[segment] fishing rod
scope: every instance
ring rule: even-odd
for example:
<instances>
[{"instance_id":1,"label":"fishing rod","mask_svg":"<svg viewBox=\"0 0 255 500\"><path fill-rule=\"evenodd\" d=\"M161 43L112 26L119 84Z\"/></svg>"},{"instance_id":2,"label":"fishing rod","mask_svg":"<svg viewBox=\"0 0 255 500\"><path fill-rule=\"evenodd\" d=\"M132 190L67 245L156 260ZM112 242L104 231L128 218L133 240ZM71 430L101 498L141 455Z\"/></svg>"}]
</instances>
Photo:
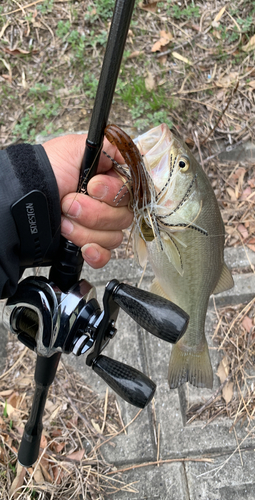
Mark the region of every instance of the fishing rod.
<instances>
[{"instance_id":1,"label":"fishing rod","mask_svg":"<svg viewBox=\"0 0 255 500\"><path fill-rule=\"evenodd\" d=\"M166 299L113 279L107 283L104 294L102 311L97 301L95 287L84 279L80 280L83 260L80 248L61 236L60 247L49 273L49 279L42 277L29 277L20 282L16 292L5 304L3 314L4 325L25 345L37 353L35 372L35 391L30 415L25 427L18 453L18 459L21 465L28 467L34 464L38 457L43 426L42 419L49 388L54 379L62 353L76 355L87 354L86 363L121 397L132 405L143 408L151 401L156 389L155 383L144 374L134 368L101 354L104 349L117 333L116 322L120 307L140 325L154 335L168 342L176 343L185 332L188 324L188 316L183 310ZM96 173L106 127L135 1L136 0L116 0L113 16L87 138L77 191L86 192L88 182Z\"/></svg>"}]
</instances>

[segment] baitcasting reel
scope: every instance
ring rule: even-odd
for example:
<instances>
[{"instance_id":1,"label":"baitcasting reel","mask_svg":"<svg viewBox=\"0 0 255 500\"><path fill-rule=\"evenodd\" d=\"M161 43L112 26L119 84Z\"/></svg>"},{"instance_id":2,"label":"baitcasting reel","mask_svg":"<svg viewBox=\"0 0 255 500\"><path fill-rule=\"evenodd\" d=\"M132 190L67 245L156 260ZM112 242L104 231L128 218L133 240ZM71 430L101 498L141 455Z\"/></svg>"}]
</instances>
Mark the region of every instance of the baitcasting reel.
<instances>
[{"instance_id":1,"label":"baitcasting reel","mask_svg":"<svg viewBox=\"0 0 255 500\"><path fill-rule=\"evenodd\" d=\"M87 354L86 363L120 396L129 403L142 409L152 400L156 387L155 383L144 374L132 367L100 354L117 332L115 324L120 307L142 327L159 338L171 343L176 343L184 333L188 324L188 315L176 305L159 296L120 282L116 279L111 280L106 286L103 298L103 310L101 310L96 298L96 290L87 280L81 280L66 292L62 292L53 282L43 277L28 277L20 283L16 292L6 303L3 313L3 324L13 332L22 343L37 353L37 361L35 375L36 388L30 418L27 422L19 451L19 460L22 465L31 465L37 459L42 429L42 417L48 390L54 378L61 353L79 355Z\"/></svg>"}]
</instances>

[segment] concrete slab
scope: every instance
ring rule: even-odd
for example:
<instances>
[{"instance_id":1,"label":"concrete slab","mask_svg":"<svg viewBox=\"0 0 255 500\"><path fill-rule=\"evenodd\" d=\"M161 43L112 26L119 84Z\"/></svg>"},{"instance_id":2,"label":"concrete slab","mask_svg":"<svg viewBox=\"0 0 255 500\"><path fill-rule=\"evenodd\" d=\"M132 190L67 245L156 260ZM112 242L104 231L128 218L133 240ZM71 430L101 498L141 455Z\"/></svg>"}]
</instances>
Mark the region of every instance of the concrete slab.
<instances>
[{"instance_id":1,"label":"concrete slab","mask_svg":"<svg viewBox=\"0 0 255 500\"><path fill-rule=\"evenodd\" d=\"M236 449L237 444L234 433L229 431L233 422L226 418L218 419L206 426L202 421L186 425L186 411L193 402L200 402L210 397L212 391L206 390L202 391L187 385L178 390L170 391L167 382L167 372L171 346L145 332L121 310L118 320L118 333L105 352L109 356L136 367L151 377L158 384L154 402L141 412L138 417L124 433L115 438L113 447L106 444L101 450L107 461L119 467L140 463L144 467L134 468L122 473L121 478L131 486L110 495L117 500L155 499L166 500L222 500L255 500L254 452L255 446L255 436L251 433L244 442L246 449L242 454L243 466L237 451L215 476L214 468L221 465ZM235 289L216 296L217 304L236 303L252 298L255 294L255 284L253 271L255 263L255 254L248 249L226 249L225 258L227 265L231 268L245 268L246 274L235 275ZM142 271L133 259L111 261L103 270L93 270L84 265L83 276L96 286L99 301L101 304L105 285L109 280L114 278L136 285L140 279ZM63 356L63 361L69 364L83 376L85 383L91 386L104 398L106 384L86 365L84 357ZM214 331L214 309L210 307L207 315L206 328L213 368L215 375L220 358L210 339ZM137 413L137 409L118 399L124 424L129 423ZM158 452L161 460L179 460L183 458L190 458L191 462L181 462L165 463L159 467L145 464L156 461ZM142 287L148 289L153 276L151 269L147 267ZM200 457L209 457L215 460L213 464L191 461ZM247 436L247 428L237 428L239 442ZM214 390L219 386L218 376L214 375ZM47 268L41 273L47 276ZM158 430L161 436L158 443ZM26 274L32 274L29 269Z\"/></svg>"},{"instance_id":2,"label":"concrete slab","mask_svg":"<svg viewBox=\"0 0 255 500\"><path fill-rule=\"evenodd\" d=\"M121 480L123 479L128 486L126 488L132 491L118 491L110 497L116 500L189 500L188 491L183 464L179 463L174 463L170 464L165 464L159 467L151 466L134 469L121 473Z\"/></svg>"},{"instance_id":3,"label":"concrete slab","mask_svg":"<svg viewBox=\"0 0 255 500\"><path fill-rule=\"evenodd\" d=\"M185 465L186 475L188 483L189 493L189 500L254 500L255 496L255 467L254 452L244 451L246 452L237 453L230 458L230 455L223 455L215 458L213 464L198 462L190 462Z\"/></svg>"},{"instance_id":4,"label":"concrete slab","mask_svg":"<svg viewBox=\"0 0 255 500\"><path fill-rule=\"evenodd\" d=\"M156 426L160 423L161 434L160 441L160 456L162 459L178 457L197 456L202 454L208 456L213 453L219 453L221 449L232 451L236 446L236 441L234 433L230 432L232 421L226 418L218 419L206 426L203 421L195 421L192 424L186 425L186 412L188 405L197 402L201 403L211 396L219 384L218 378L216 375L216 370L219 360L217 351L212 351L212 361L214 372L214 390L207 389L202 391L192 387L188 384L183 385L181 390L169 390L167 379L167 372L169 357L168 351L163 360L159 358L162 351L157 340L150 336L146 344L146 351L151 378L157 383L157 389L155 397L155 414ZM247 432L245 428L238 430L239 439L243 439ZM251 445L254 441L251 435L247 440L247 444ZM210 330L210 320L207 323L207 330Z\"/></svg>"}]
</instances>

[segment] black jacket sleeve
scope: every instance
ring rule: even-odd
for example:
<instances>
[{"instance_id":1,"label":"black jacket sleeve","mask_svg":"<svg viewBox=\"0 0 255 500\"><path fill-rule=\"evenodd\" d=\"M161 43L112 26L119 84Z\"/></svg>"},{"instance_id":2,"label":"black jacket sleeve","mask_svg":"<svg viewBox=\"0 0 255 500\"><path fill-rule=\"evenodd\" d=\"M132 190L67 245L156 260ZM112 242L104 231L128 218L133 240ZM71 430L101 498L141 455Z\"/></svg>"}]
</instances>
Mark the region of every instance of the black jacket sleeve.
<instances>
[{"instance_id":1,"label":"black jacket sleeve","mask_svg":"<svg viewBox=\"0 0 255 500\"><path fill-rule=\"evenodd\" d=\"M35 265L50 265L59 245L61 212L57 183L51 166L45 151L41 145L32 146L28 144L11 146L0 152L0 233L1 237L0 246L0 298L5 298L14 294L19 279L25 267L31 267ZM30 249L26 257L26 248Z\"/></svg>"}]
</instances>

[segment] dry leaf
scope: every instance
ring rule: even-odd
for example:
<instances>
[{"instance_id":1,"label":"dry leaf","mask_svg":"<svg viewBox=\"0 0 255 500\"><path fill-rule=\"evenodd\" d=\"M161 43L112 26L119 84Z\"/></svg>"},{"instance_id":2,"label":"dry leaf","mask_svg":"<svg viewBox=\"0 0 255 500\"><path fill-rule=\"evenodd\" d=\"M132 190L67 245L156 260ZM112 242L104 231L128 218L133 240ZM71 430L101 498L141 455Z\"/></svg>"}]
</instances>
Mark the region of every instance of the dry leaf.
<instances>
[{"instance_id":1,"label":"dry leaf","mask_svg":"<svg viewBox=\"0 0 255 500\"><path fill-rule=\"evenodd\" d=\"M226 187L226 190L229 195L231 199L231 201L235 201L237 200L235 191L231 188L230 187Z\"/></svg>"},{"instance_id":2,"label":"dry leaf","mask_svg":"<svg viewBox=\"0 0 255 500\"><path fill-rule=\"evenodd\" d=\"M52 437L55 437L62 436L63 432L62 433L62 429L52 429L51 434Z\"/></svg>"},{"instance_id":3,"label":"dry leaf","mask_svg":"<svg viewBox=\"0 0 255 500\"><path fill-rule=\"evenodd\" d=\"M84 449L81 449L77 451L72 453L73 454L67 455L67 458L73 460L77 461L81 461L84 455L85 451Z\"/></svg>"},{"instance_id":4,"label":"dry leaf","mask_svg":"<svg viewBox=\"0 0 255 500\"><path fill-rule=\"evenodd\" d=\"M19 407L19 404L22 398L17 392L13 392L13 394L8 398L7 403L9 403L15 409Z\"/></svg>"},{"instance_id":5,"label":"dry leaf","mask_svg":"<svg viewBox=\"0 0 255 500\"><path fill-rule=\"evenodd\" d=\"M0 403L5 409L8 417L9 417L13 416L11 417L13 418L14 413L16 418L18 415L16 408L15 408L11 405L9 403L5 403L1 402Z\"/></svg>"},{"instance_id":6,"label":"dry leaf","mask_svg":"<svg viewBox=\"0 0 255 500\"><path fill-rule=\"evenodd\" d=\"M254 89L255 89L255 80L251 81L248 83L248 87L249 86Z\"/></svg>"},{"instance_id":7,"label":"dry leaf","mask_svg":"<svg viewBox=\"0 0 255 500\"><path fill-rule=\"evenodd\" d=\"M31 385L33 381L33 377L31 373L31 377L24 377L17 380L17 383L18 387L27 387Z\"/></svg>"},{"instance_id":8,"label":"dry leaf","mask_svg":"<svg viewBox=\"0 0 255 500\"><path fill-rule=\"evenodd\" d=\"M225 11L226 7L225 5L218 13L215 17L213 21L212 22L212 26L214 27L218 27L219 23L220 20Z\"/></svg>"},{"instance_id":9,"label":"dry leaf","mask_svg":"<svg viewBox=\"0 0 255 500\"><path fill-rule=\"evenodd\" d=\"M15 499L14 491L23 486L24 479L26 472L26 471L25 467L21 466L19 462L17 462L16 475L16 476L11 486L9 493L10 497L12 497L12 495Z\"/></svg>"},{"instance_id":10,"label":"dry leaf","mask_svg":"<svg viewBox=\"0 0 255 500\"><path fill-rule=\"evenodd\" d=\"M221 384L224 382L227 377L229 373L229 365L228 358L229 357L225 356L224 357L221 361L218 367L217 374L218 377L220 378Z\"/></svg>"},{"instance_id":11,"label":"dry leaf","mask_svg":"<svg viewBox=\"0 0 255 500\"><path fill-rule=\"evenodd\" d=\"M13 389L6 389L8 390L4 390L0 392L0 396L4 397L8 397L9 396L13 393Z\"/></svg>"},{"instance_id":12,"label":"dry leaf","mask_svg":"<svg viewBox=\"0 0 255 500\"><path fill-rule=\"evenodd\" d=\"M251 251L255 252L255 244L252 244L252 245L248 243L246 243L246 244L250 250L253 250Z\"/></svg>"},{"instance_id":13,"label":"dry leaf","mask_svg":"<svg viewBox=\"0 0 255 500\"><path fill-rule=\"evenodd\" d=\"M64 442L60 443L53 442L51 445L51 448L54 449L54 450L56 453L60 453L63 449L65 447L65 443Z\"/></svg>"},{"instance_id":14,"label":"dry leaf","mask_svg":"<svg viewBox=\"0 0 255 500\"><path fill-rule=\"evenodd\" d=\"M169 40L165 38L161 37L157 42L155 42L151 49L151 52L161 51L161 48L168 44L169 42Z\"/></svg>"},{"instance_id":15,"label":"dry leaf","mask_svg":"<svg viewBox=\"0 0 255 500\"><path fill-rule=\"evenodd\" d=\"M143 2L139 3L139 7L143 10L151 12L156 12L157 8L157 3L159 2L152 0L146 0L146 2Z\"/></svg>"},{"instance_id":16,"label":"dry leaf","mask_svg":"<svg viewBox=\"0 0 255 500\"><path fill-rule=\"evenodd\" d=\"M148 72L148 74L146 78L145 79L145 86L148 91L151 91L155 89L156 85L155 79L153 74L150 72Z\"/></svg>"},{"instance_id":17,"label":"dry leaf","mask_svg":"<svg viewBox=\"0 0 255 500\"><path fill-rule=\"evenodd\" d=\"M254 34L246 45L242 47L242 50L248 52L255 49L255 36Z\"/></svg>"},{"instance_id":18,"label":"dry leaf","mask_svg":"<svg viewBox=\"0 0 255 500\"><path fill-rule=\"evenodd\" d=\"M131 53L127 58L127 59L131 59L137 57L145 52L143 51L135 51Z\"/></svg>"},{"instance_id":19,"label":"dry leaf","mask_svg":"<svg viewBox=\"0 0 255 500\"><path fill-rule=\"evenodd\" d=\"M0 449L0 463L5 464L3 465L7 465L8 463L8 459L5 454L4 450L1 447Z\"/></svg>"},{"instance_id":20,"label":"dry leaf","mask_svg":"<svg viewBox=\"0 0 255 500\"><path fill-rule=\"evenodd\" d=\"M5 48L1 49L5 52L11 55L18 55L25 54L29 54L30 52L25 50L16 48L12 50L7 48L6 46Z\"/></svg>"},{"instance_id":21,"label":"dry leaf","mask_svg":"<svg viewBox=\"0 0 255 500\"><path fill-rule=\"evenodd\" d=\"M250 186L246 188L245 188L240 198L241 201L245 200L251 195L252 191L251 187Z\"/></svg>"},{"instance_id":22,"label":"dry leaf","mask_svg":"<svg viewBox=\"0 0 255 500\"><path fill-rule=\"evenodd\" d=\"M46 448L48 443L47 444L47 439L45 435L43 434L42 434L40 442L40 448L46 449L44 448Z\"/></svg>"},{"instance_id":23,"label":"dry leaf","mask_svg":"<svg viewBox=\"0 0 255 500\"><path fill-rule=\"evenodd\" d=\"M254 325L253 324L252 319L247 316L245 316L242 322L242 325L248 333L250 332Z\"/></svg>"},{"instance_id":24,"label":"dry leaf","mask_svg":"<svg viewBox=\"0 0 255 500\"><path fill-rule=\"evenodd\" d=\"M243 224L239 224L237 227L238 230L244 240L248 238L249 236L249 234L247 230Z\"/></svg>"},{"instance_id":25,"label":"dry leaf","mask_svg":"<svg viewBox=\"0 0 255 500\"><path fill-rule=\"evenodd\" d=\"M41 472L42 472L44 479L50 483L53 483L53 480L50 474L45 466L41 463L40 464Z\"/></svg>"},{"instance_id":26,"label":"dry leaf","mask_svg":"<svg viewBox=\"0 0 255 500\"><path fill-rule=\"evenodd\" d=\"M231 400L233 396L233 392L234 384L233 382L228 382L223 388L222 393L223 397L225 400L226 404L228 404Z\"/></svg>"},{"instance_id":27,"label":"dry leaf","mask_svg":"<svg viewBox=\"0 0 255 500\"><path fill-rule=\"evenodd\" d=\"M231 86L237 82L239 77L239 73L237 72L231 72L229 73L223 77L220 78L215 82L217 86L222 87L227 87L227 88Z\"/></svg>"},{"instance_id":28,"label":"dry leaf","mask_svg":"<svg viewBox=\"0 0 255 500\"><path fill-rule=\"evenodd\" d=\"M93 419L91 419L91 422L96 431L96 432L100 434L101 433L101 429L98 423Z\"/></svg>"},{"instance_id":29,"label":"dry leaf","mask_svg":"<svg viewBox=\"0 0 255 500\"><path fill-rule=\"evenodd\" d=\"M6 424L1 416L0 417L0 427L2 428L6 428Z\"/></svg>"},{"instance_id":30,"label":"dry leaf","mask_svg":"<svg viewBox=\"0 0 255 500\"><path fill-rule=\"evenodd\" d=\"M176 52L172 52L172 56L177 59L187 64L192 65L194 64L187 58Z\"/></svg>"},{"instance_id":31,"label":"dry leaf","mask_svg":"<svg viewBox=\"0 0 255 500\"><path fill-rule=\"evenodd\" d=\"M232 175L231 173L231 179L237 180L241 179L239 178L241 177L243 181L243 179L246 172L246 169L243 167L238 168Z\"/></svg>"},{"instance_id":32,"label":"dry leaf","mask_svg":"<svg viewBox=\"0 0 255 500\"><path fill-rule=\"evenodd\" d=\"M254 198L255 194L255 191L250 188L252 187L248 186L249 187L245 188L240 198L241 201L245 200L249 200L250 201Z\"/></svg>"},{"instance_id":33,"label":"dry leaf","mask_svg":"<svg viewBox=\"0 0 255 500\"><path fill-rule=\"evenodd\" d=\"M161 30L163 31L160 31L160 35L161 37L166 39L170 41L173 40L174 37L173 37L172 33L168 32L164 31L166 30Z\"/></svg>"},{"instance_id":34,"label":"dry leaf","mask_svg":"<svg viewBox=\"0 0 255 500\"><path fill-rule=\"evenodd\" d=\"M40 464L39 466L37 466L33 474L33 477L36 483L39 484L43 484L45 481L41 468Z\"/></svg>"},{"instance_id":35,"label":"dry leaf","mask_svg":"<svg viewBox=\"0 0 255 500\"><path fill-rule=\"evenodd\" d=\"M165 65L167 61L167 55L161 55L163 56L159 56L158 61L159 61L161 65Z\"/></svg>"}]
</instances>

